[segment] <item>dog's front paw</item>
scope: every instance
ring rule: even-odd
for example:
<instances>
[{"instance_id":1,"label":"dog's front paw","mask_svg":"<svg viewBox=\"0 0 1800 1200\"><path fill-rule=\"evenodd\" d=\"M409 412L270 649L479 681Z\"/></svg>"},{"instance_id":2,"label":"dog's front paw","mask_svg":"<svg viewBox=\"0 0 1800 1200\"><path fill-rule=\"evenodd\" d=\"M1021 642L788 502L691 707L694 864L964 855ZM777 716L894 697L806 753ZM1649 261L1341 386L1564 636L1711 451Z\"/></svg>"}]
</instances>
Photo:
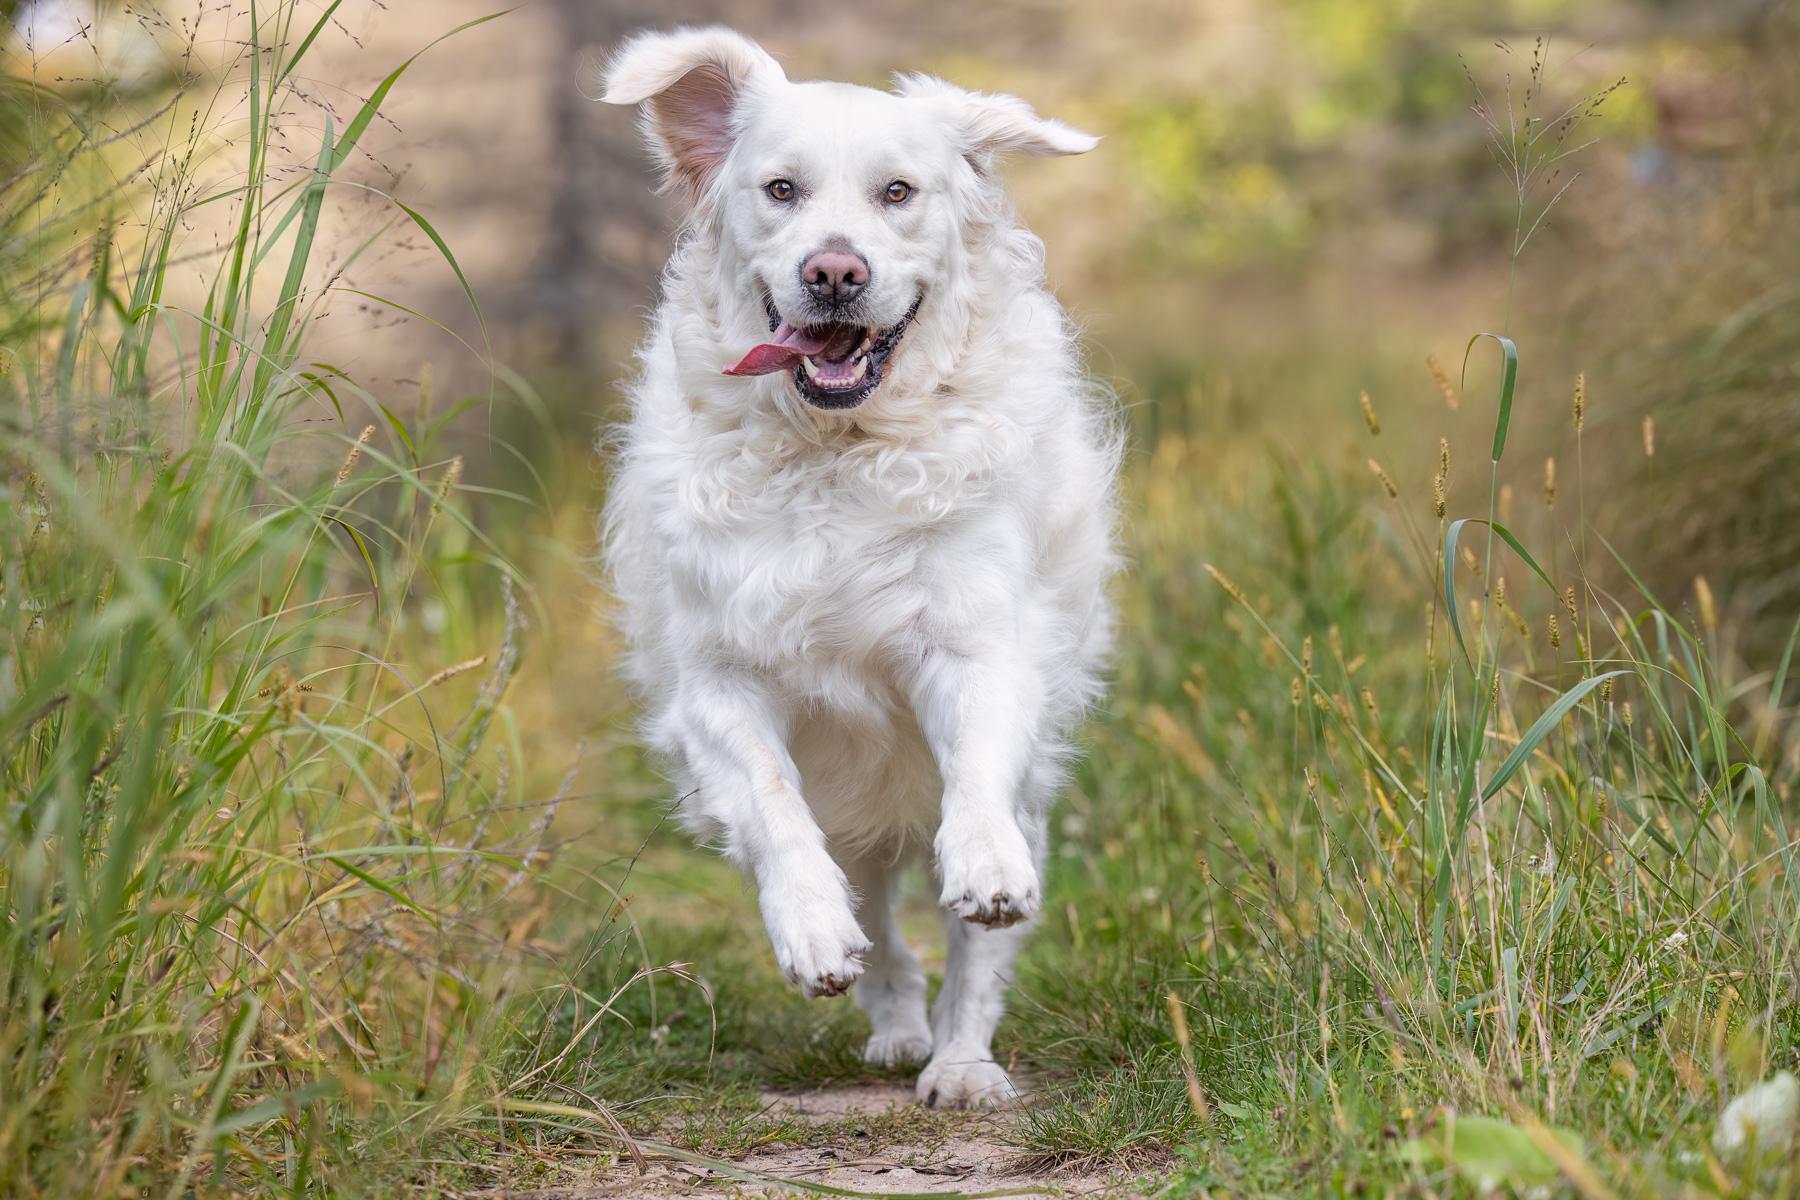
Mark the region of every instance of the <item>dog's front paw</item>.
<instances>
[{"instance_id":1,"label":"dog's front paw","mask_svg":"<svg viewBox=\"0 0 1800 1200\"><path fill-rule=\"evenodd\" d=\"M866 1062L884 1066L916 1062L925 1062L931 1056L932 1040L929 1033L876 1033L868 1039L862 1055Z\"/></svg>"},{"instance_id":2,"label":"dog's front paw","mask_svg":"<svg viewBox=\"0 0 1800 1200\"><path fill-rule=\"evenodd\" d=\"M778 963L786 978L808 998L843 995L865 971L864 955L872 946L853 919L846 916L833 927L806 928L783 935L770 930Z\"/></svg>"},{"instance_id":3,"label":"dog's front paw","mask_svg":"<svg viewBox=\"0 0 1800 1200\"><path fill-rule=\"evenodd\" d=\"M1040 909L1040 888L1038 874L1023 838L1013 828L1004 835L940 839L939 856L943 881L939 904L966 921L990 928L1002 928L1034 917Z\"/></svg>"},{"instance_id":4,"label":"dog's front paw","mask_svg":"<svg viewBox=\"0 0 1800 1200\"><path fill-rule=\"evenodd\" d=\"M957 1109L1005 1106L1017 1100L1019 1094L1004 1069L991 1059L960 1055L948 1049L945 1054L933 1059L920 1074L915 1091L916 1098L931 1108L950 1108Z\"/></svg>"}]
</instances>

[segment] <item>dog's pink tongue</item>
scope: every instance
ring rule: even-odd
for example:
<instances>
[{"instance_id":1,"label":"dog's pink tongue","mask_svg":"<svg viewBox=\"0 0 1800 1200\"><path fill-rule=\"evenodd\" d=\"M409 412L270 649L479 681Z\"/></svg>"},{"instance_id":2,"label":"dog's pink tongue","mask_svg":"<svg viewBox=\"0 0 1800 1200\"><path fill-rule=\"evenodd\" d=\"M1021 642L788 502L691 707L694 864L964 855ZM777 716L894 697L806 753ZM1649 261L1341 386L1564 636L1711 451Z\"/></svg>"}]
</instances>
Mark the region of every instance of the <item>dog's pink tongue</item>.
<instances>
[{"instance_id":1,"label":"dog's pink tongue","mask_svg":"<svg viewBox=\"0 0 1800 1200\"><path fill-rule=\"evenodd\" d=\"M735 376L757 376L791 369L807 356L817 354L829 344L829 338L824 332L816 333L794 327L783 321L774 332L772 341L760 344L753 348L737 362L722 369L724 374Z\"/></svg>"}]
</instances>

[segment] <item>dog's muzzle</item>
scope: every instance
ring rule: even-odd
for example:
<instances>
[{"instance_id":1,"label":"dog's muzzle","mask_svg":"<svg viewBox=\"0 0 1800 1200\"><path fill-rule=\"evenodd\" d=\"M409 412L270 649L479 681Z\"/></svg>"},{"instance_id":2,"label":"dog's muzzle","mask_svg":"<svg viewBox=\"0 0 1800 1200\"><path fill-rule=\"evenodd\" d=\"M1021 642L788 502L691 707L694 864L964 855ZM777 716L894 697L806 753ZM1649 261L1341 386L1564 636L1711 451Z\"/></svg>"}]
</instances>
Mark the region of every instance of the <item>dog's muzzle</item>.
<instances>
[{"instance_id":1,"label":"dog's muzzle","mask_svg":"<svg viewBox=\"0 0 1800 1200\"><path fill-rule=\"evenodd\" d=\"M772 338L749 351L739 361L722 369L724 374L736 376L762 375L790 369L799 395L818 408L837 411L857 406L881 384L885 364L920 308L921 296L897 323L882 330L842 321L798 327L784 321L771 300L765 298Z\"/></svg>"}]
</instances>

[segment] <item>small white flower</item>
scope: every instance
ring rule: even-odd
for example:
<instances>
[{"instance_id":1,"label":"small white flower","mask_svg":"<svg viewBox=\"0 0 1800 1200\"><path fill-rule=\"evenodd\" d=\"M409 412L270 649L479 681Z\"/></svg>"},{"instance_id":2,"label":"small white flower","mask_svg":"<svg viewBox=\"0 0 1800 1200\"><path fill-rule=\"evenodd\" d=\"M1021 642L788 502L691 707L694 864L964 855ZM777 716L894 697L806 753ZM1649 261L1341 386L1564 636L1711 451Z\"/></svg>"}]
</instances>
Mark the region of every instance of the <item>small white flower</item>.
<instances>
[{"instance_id":1,"label":"small white flower","mask_svg":"<svg viewBox=\"0 0 1800 1200\"><path fill-rule=\"evenodd\" d=\"M1662 943L1663 949L1670 952L1677 952L1688 942L1688 933L1678 930L1664 939Z\"/></svg>"},{"instance_id":2,"label":"small white flower","mask_svg":"<svg viewBox=\"0 0 1800 1200\"><path fill-rule=\"evenodd\" d=\"M1797 1117L1800 1113L1800 1082L1791 1072L1781 1072L1742 1093L1722 1111L1713 1140L1714 1149L1721 1155L1742 1152L1754 1128L1757 1150L1783 1152L1793 1144Z\"/></svg>"}]
</instances>

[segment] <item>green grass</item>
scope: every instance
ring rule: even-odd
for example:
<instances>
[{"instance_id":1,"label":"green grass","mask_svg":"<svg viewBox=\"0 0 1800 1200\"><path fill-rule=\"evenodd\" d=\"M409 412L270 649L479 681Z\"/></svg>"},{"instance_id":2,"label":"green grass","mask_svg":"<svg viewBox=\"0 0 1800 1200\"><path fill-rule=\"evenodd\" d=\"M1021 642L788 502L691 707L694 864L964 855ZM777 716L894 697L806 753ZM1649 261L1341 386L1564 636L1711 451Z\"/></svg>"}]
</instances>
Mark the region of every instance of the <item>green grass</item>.
<instances>
[{"instance_id":1,"label":"green grass","mask_svg":"<svg viewBox=\"0 0 1800 1200\"><path fill-rule=\"evenodd\" d=\"M661 786L629 742L616 685L558 675L552 643L592 652L574 554L513 561L498 547L586 538L581 465L562 459L546 493L578 497L552 513L471 482L447 449L461 412L508 401L372 394L305 352L311 324L337 281L312 245L336 201L330 180L374 110L308 125L286 82L311 28L285 2L260 9L255 46L126 137L93 97L14 82L1 98L1 323L0 674L0 1195L427 1195L618 1166L621 1132L731 1159L777 1145L859 1153L944 1144L979 1119L912 1108L819 1122L768 1112L760 1091L907 1080L856 1058L867 1024L848 999L806 1004L783 983L738 884L659 824ZM995 1050L1038 1086L1034 1105L989 1132L1035 1168L1144 1171L1171 1194L1467 1196L1505 1186L1522 1194L1780 1196L1800 1188L1793 1159L1718 1159L1708 1139L1727 1099L1800 1058L1800 876L1791 839L1796 761L1790 631L1767 662L1740 662L1721 600L1650 597L1584 514L1656 499L1584 495L1578 439L1524 339L1514 420L1562 446L1558 503L1512 521L1535 565L1477 522L1504 507L1493 362L1478 357L1454 416L1422 373L1375 389L1384 432L1364 434L1349 399L1301 457L1254 424L1293 371L1329 378L1334 360L1281 367L1225 390L1172 377L1135 410L1117 676L1053 826L1046 907ZM203 289L184 297L170 269L194 227L220 234ZM1443 513L1429 488L1443 430L1453 440Z\"/></svg>"}]
</instances>

